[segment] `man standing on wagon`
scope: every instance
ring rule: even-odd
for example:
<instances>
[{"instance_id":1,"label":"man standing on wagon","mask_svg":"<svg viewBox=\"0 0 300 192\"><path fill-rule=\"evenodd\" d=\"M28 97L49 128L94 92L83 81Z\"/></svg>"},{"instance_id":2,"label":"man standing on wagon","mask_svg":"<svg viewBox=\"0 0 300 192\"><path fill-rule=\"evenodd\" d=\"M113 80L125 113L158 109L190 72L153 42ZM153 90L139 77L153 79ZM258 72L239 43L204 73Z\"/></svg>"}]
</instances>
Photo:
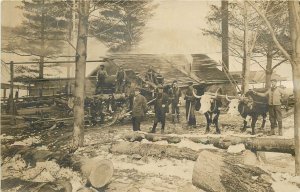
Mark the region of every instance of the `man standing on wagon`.
<instances>
[{"instance_id":1,"label":"man standing on wagon","mask_svg":"<svg viewBox=\"0 0 300 192\"><path fill-rule=\"evenodd\" d=\"M100 68L97 73L97 89L96 93L103 93L103 90L105 85L105 81L108 76L106 69L105 71L105 67L102 63L102 65L100 65Z\"/></svg>"},{"instance_id":2,"label":"man standing on wagon","mask_svg":"<svg viewBox=\"0 0 300 192\"><path fill-rule=\"evenodd\" d=\"M254 94L264 97L268 97L269 117L270 122L271 126L271 135L275 135L275 129L277 122L278 124L278 131L280 136L282 136L283 135L282 130L282 119L281 104L281 100L283 96L287 96L287 95L283 89L277 86L276 87L277 81L276 79L272 79L271 82L271 88L269 88L266 92L262 93L260 93L253 91Z\"/></svg>"},{"instance_id":3,"label":"man standing on wagon","mask_svg":"<svg viewBox=\"0 0 300 192\"><path fill-rule=\"evenodd\" d=\"M117 71L116 82L116 92L119 93L124 93L125 89L126 75L125 71L122 66L120 66L118 72Z\"/></svg>"}]
</instances>

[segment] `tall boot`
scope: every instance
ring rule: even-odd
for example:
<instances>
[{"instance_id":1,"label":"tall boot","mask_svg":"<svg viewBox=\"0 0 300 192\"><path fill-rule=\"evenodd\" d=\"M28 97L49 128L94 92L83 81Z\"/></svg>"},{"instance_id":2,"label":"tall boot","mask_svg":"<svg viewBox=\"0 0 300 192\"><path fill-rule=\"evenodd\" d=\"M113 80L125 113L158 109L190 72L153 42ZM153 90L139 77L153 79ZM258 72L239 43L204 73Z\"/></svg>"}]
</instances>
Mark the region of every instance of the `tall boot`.
<instances>
[{"instance_id":1,"label":"tall boot","mask_svg":"<svg viewBox=\"0 0 300 192\"><path fill-rule=\"evenodd\" d=\"M180 116L181 115L177 114L177 120L179 124L180 122Z\"/></svg>"},{"instance_id":2,"label":"tall boot","mask_svg":"<svg viewBox=\"0 0 300 192\"><path fill-rule=\"evenodd\" d=\"M273 127L274 128L271 127L270 135L275 135L275 128Z\"/></svg>"},{"instance_id":3,"label":"tall boot","mask_svg":"<svg viewBox=\"0 0 300 192\"><path fill-rule=\"evenodd\" d=\"M153 127L150 133L155 133L156 131L157 123L155 123L154 122Z\"/></svg>"},{"instance_id":4,"label":"tall boot","mask_svg":"<svg viewBox=\"0 0 300 192\"><path fill-rule=\"evenodd\" d=\"M172 123L175 124L175 114L172 114Z\"/></svg>"},{"instance_id":5,"label":"tall boot","mask_svg":"<svg viewBox=\"0 0 300 192\"><path fill-rule=\"evenodd\" d=\"M282 136L283 135L282 128L282 121L278 121L278 127L279 135Z\"/></svg>"}]
</instances>

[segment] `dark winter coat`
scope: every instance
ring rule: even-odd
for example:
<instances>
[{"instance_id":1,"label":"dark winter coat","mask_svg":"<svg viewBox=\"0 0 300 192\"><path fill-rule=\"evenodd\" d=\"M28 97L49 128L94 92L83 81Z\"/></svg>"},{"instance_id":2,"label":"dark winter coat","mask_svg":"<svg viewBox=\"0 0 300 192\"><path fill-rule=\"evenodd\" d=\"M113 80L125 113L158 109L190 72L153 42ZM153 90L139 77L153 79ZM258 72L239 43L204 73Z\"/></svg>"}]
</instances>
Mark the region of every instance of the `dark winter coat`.
<instances>
[{"instance_id":1,"label":"dark winter coat","mask_svg":"<svg viewBox=\"0 0 300 192\"><path fill-rule=\"evenodd\" d=\"M179 103L179 99L182 95L181 91L178 87L176 88L173 87L171 90L170 94L170 98L171 102L173 105L177 105Z\"/></svg>"},{"instance_id":2,"label":"dark winter coat","mask_svg":"<svg viewBox=\"0 0 300 192\"><path fill-rule=\"evenodd\" d=\"M156 99L154 103L154 107L155 115L158 116L165 115L166 112L168 112L168 102L169 102L167 94L163 93L158 93L156 97Z\"/></svg>"},{"instance_id":3,"label":"dark winter coat","mask_svg":"<svg viewBox=\"0 0 300 192\"><path fill-rule=\"evenodd\" d=\"M145 97L140 94L134 97L132 112L132 117L144 117L147 111L147 101Z\"/></svg>"}]
</instances>

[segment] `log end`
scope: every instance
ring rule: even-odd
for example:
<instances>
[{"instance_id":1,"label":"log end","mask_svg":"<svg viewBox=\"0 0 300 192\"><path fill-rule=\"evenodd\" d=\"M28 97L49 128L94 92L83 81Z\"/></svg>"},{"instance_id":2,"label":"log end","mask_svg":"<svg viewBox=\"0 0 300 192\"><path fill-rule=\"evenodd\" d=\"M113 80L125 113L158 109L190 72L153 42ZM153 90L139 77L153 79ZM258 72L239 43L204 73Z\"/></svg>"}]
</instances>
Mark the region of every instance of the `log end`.
<instances>
[{"instance_id":1,"label":"log end","mask_svg":"<svg viewBox=\"0 0 300 192\"><path fill-rule=\"evenodd\" d=\"M90 174L88 178L88 180L94 188L101 188L107 185L110 181L113 175L113 169L114 171L113 164L110 160L103 160L99 162L98 162L96 166L92 169Z\"/></svg>"}]
</instances>

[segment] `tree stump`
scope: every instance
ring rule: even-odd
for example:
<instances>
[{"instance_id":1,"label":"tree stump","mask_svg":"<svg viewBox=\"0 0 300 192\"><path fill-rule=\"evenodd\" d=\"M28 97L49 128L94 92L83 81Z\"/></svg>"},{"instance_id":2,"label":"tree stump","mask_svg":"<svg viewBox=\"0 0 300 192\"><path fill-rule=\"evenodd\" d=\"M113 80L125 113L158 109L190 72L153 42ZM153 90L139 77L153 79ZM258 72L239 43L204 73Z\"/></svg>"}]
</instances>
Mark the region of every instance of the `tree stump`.
<instances>
[{"instance_id":1,"label":"tree stump","mask_svg":"<svg viewBox=\"0 0 300 192\"><path fill-rule=\"evenodd\" d=\"M217 192L234 192L238 191L249 192L272 192L273 190L271 186L272 177L268 173L257 167L254 166L256 162L248 162L249 152L236 155L230 154L223 152L216 152L202 151L199 155L194 167L192 179L193 184L199 188L206 191ZM257 159L252 159L254 161Z\"/></svg>"}]
</instances>

